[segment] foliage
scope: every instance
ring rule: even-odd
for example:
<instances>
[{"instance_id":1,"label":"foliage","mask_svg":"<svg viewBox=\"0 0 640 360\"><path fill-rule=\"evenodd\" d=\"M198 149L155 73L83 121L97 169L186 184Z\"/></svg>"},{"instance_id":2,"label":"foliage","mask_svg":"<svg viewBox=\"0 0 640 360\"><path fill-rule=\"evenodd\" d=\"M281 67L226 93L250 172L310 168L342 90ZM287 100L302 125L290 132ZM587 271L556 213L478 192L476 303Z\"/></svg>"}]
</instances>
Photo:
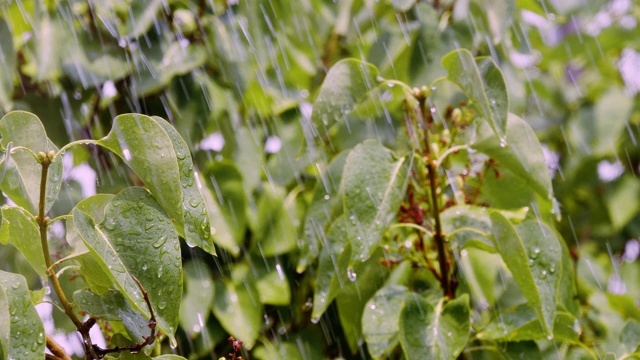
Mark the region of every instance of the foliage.
<instances>
[{"instance_id":1,"label":"foliage","mask_svg":"<svg viewBox=\"0 0 640 360\"><path fill-rule=\"evenodd\" d=\"M66 357L37 313L51 302L56 329L81 333L84 358L161 359L228 357L266 359L366 358L385 359L522 358L632 358L640 356L639 266L640 204L638 87L634 77L640 8L631 1L598 1L585 8L579 1L321 1L15 1L0 4L0 112L0 188L4 195L0 241L0 358L16 358ZM107 341L103 347L90 328L99 329Z\"/></svg>"}]
</instances>

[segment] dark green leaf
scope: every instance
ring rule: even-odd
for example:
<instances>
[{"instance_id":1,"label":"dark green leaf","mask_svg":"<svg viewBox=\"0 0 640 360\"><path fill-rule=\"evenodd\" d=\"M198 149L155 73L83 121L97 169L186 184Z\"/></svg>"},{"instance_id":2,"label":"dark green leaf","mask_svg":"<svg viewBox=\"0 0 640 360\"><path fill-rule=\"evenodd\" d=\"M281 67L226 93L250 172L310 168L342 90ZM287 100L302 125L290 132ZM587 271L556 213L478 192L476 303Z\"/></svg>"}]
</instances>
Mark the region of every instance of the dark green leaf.
<instances>
[{"instance_id":1,"label":"dark green leaf","mask_svg":"<svg viewBox=\"0 0 640 360\"><path fill-rule=\"evenodd\" d=\"M502 73L490 57L475 58L467 49L459 49L449 53L442 58L442 65L448 72L448 79L457 84L465 94L478 108L483 116L498 137L500 143L514 142L519 140L509 138L506 132L507 124L507 116L509 108L509 100L505 82Z\"/></svg>"},{"instance_id":2,"label":"dark green leaf","mask_svg":"<svg viewBox=\"0 0 640 360\"><path fill-rule=\"evenodd\" d=\"M554 231L544 224L533 221L527 221L515 227L503 216L495 211L490 214L493 232L497 247L504 261L511 272L515 280L529 304L534 310L546 334L551 336L556 310L558 287L562 271L562 250L559 239Z\"/></svg>"},{"instance_id":3,"label":"dark green leaf","mask_svg":"<svg viewBox=\"0 0 640 360\"><path fill-rule=\"evenodd\" d=\"M445 299L440 300L436 308L425 299L415 294L406 298L405 305L400 314L399 335L401 345L407 359L455 359L462 351L466 345L470 330L470 319L469 298L466 294L445 304Z\"/></svg>"},{"instance_id":4,"label":"dark green leaf","mask_svg":"<svg viewBox=\"0 0 640 360\"><path fill-rule=\"evenodd\" d=\"M259 301L258 294L256 290L250 282L235 284L227 278L217 280L215 284L215 299L213 308L213 312L225 330L234 337L242 340L244 345L247 349L251 349L257 340L262 322L262 305Z\"/></svg>"},{"instance_id":5,"label":"dark green leaf","mask_svg":"<svg viewBox=\"0 0 640 360\"><path fill-rule=\"evenodd\" d=\"M390 151L375 140L368 140L354 148L347 157L342 178L340 191L344 194L344 212L349 221L347 223L347 233L352 244L353 254L353 260L366 260L380 243L384 232L394 219L404 195L408 180L408 169L409 165L405 164L405 158L395 159Z\"/></svg>"},{"instance_id":6,"label":"dark green leaf","mask_svg":"<svg viewBox=\"0 0 640 360\"><path fill-rule=\"evenodd\" d=\"M159 328L175 343L173 336L177 327L182 290L182 268L179 241L170 219L162 208L149 192L141 188L127 188L116 195L110 203L106 206L104 220L99 224L88 214L76 208L72 213L75 227L103 272L108 274L117 288L132 304L135 309L149 318L150 314L139 288L132 277L137 277L148 294L156 316Z\"/></svg>"},{"instance_id":7,"label":"dark green leaf","mask_svg":"<svg viewBox=\"0 0 640 360\"><path fill-rule=\"evenodd\" d=\"M214 286L212 276L207 264L197 259L193 259L184 265L184 275L185 291L180 309L180 323L183 329L189 337L193 339L200 333L204 331L212 308L214 296Z\"/></svg>"},{"instance_id":8,"label":"dark green leaf","mask_svg":"<svg viewBox=\"0 0 640 360\"><path fill-rule=\"evenodd\" d=\"M25 279L22 275L5 272L0 270L0 351L6 359L43 359L45 348L45 335L43 325L30 299L29 290Z\"/></svg>"},{"instance_id":9,"label":"dark green leaf","mask_svg":"<svg viewBox=\"0 0 640 360\"><path fill-rule=\"evenodd\" d=\"M258 246L262 255L267 256L274 256L283 254L297 248L297 230L293 223L290 211L295 204L295 199L290 197L285 198L285 193L283 189L265 182L262 188L262 192L258 201L257 226L255 233Z\"/></svg>"}]
</instances>

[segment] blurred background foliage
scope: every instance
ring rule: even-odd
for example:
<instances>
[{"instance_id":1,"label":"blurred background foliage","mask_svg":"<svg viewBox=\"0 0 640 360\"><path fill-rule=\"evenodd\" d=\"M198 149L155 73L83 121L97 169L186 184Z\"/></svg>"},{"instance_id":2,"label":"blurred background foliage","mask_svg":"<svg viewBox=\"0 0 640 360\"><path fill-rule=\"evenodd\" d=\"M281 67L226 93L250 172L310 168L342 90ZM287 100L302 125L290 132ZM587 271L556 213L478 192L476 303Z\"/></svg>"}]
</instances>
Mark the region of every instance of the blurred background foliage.
<instances>
[{"instance_id":1,"label":"blurred background foliage","mask_svg":"<svg viewBox=\"0 0 640 360\"><path fill-rule=\"evenodd\" d=\"M315 270L298 266L306 246L305 219L319 176L322 149L315 148L310 120L312 103L329 68L339 60L351 56L374 64L383 77L421 87L446 74L439 59L455 48L468 48L475 56L490 55L505 74L512 112L526 120L536 131L543 145L561 213L556 224L576 263L584 333L598 353L617 352L621 330L629 319L640 321L640 241L640 107L637 94L640 90L640 4L630 0L430 0L301 0L297 1L167 0L4 0L0 5L0 112L23 109L39 115L51 139L59 146L74 140L104 137L116 115L135 111L168 119L188 142L211 210L218 258L184 247L185 291L177 352L193 359L218 357L230 352L229 334L243 340L253 359L369 358L366 346L342 327L334 304L317 324L310 322ZM91 146L65 155L65 182L51 216L68 213L78 200L93 193L111 192L140 182L120 160ZM333 155L370 137L394 143L404 120L400 101L385 101L381 112L362 110L358 115L368 121L346 121L332 134ZM505 208L528 206L531 199L518 197L518 184L494 181L482 195ZM0 247L0 268L31 275L31 289L42 287L24 258L9 246ZM52 311L56 329L69 333L74 328L58 311ZM82 282L71 274L63 281L69 293ZM65 250L64 228L53 228L62 254ZM465 351L475 357L485 356L482 351Z\"/></svg>"}]
</instances>

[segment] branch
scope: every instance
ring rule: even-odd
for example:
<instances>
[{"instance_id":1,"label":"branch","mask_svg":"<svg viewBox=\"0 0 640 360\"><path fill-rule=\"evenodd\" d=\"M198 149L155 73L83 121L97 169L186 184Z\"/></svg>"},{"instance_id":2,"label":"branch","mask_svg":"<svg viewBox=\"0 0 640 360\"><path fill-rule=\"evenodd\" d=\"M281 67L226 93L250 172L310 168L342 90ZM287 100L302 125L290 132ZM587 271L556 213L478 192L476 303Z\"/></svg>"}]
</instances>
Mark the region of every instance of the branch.
<instances>
[{"instance_id":1,"label":"branch","mask_svg":"<svg viewBox=\"0 0 640 360\"><path fill-rule=\"evenodd\" d=\"M62 347L58 344L48 335L46 337L46 346L53 355L52 359L65 360L72 360L70 356L66 353Z\"/></svg>"}]
</instances>

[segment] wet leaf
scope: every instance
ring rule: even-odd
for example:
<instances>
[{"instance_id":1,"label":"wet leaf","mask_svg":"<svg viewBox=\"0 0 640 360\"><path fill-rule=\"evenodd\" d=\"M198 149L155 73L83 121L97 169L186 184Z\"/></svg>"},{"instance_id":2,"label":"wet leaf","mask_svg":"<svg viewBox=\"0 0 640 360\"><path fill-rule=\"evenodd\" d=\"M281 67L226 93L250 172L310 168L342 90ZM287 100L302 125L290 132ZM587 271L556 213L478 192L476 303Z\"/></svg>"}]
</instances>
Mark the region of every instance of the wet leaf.
<instances>
[{"instance_id":1,"label":"wet leaf","mask_svg":"<svg viewBox=\"0 0 640 360\"><path fill-rule=\"evenodd\" d=\"M14 85L13 86L14 73L16 66L16 57L11 30L4 19L0 19L0 63L4 65L1 71L0 69L0 109L4 112L9 112L13 106L12 97Z\"/></svg>"},{"instance_id":2,"label":"wet leaf","mask_svg":"<svg viewBox=\"0 0 640 360\"><path fill-rule=\"evenodd\" d=\"M416 0L391 0L391 3L396 10L405 12L409 10L413 7L416 2Z\"/></svg>"},{"instance_id":3,"label":"wet leaf","mask_svg":"<svg viewBox=\"0 0 640 360\"><path fill-rule=\"evenodd\" d=\"M632 354L638 352L640 345L640 325L634 320L629 320L622 330L620 337L620 343L621 347L618 353L622 358L622 356ZM634 354L637 356L639 354Z\"/></svg>"},{"instance_id":4,"label":"wet leaf","mask_svg":"<svg viewBox=\"0 0 640 360\"><path fill-rule=\"evenodd\" d=\"M46 266L41 243L39 229L34 217L21 208L6 205L1 208L2 216L2 224L0 228L0 244L5 244L9 243L19 250L39 275L43 281L47 279Z\"/></svg>"},{"instance_id":5,"label":"wet leaf","mask_svg":"<svg viewBox=\"0 0 640 360\"><path fill-rule=\"evenodd\" d=\"M45 335L43 325L35 308L31 302L26 280L22 275L5 272L0 269L0 350L6 359L44 359L45 345Z\"/></svg>"},{"instance_id":6,"label":"wet leaf","mask_svg":"<svg viewBox=\"0 0 640 360\"><path fill-rule=\"evenodd\" d=\"M347 157L341 182L341 191L344 195L344 212L349 221L347 223L347 233L352 244L353 254L353 260L366 260L380 243L384 232L394 219L403 198L408 181L408 166L405 158L395 159L391 152L377 141L373 140L367 140L353 149Z\"/></svg>"},{"instance_id":7,"label":"wet leaf","mask_svg":"<svg viewBox=\"0 0 640 360\"><path fill-rule=\"evenodd\" d=\"M541 146L533 130L526 121L514 115L509 112L506 124L506 134L508 141L508 145L502 146L499 139L496 139L486 125L479 125L477 129L477 140L472 146L476 150L490 156L511 172L523 182L525 186L532 189L544 199L549 199L553 193L550 175Z\"/></svg>"},{"instance_id":8,"label":"wet leaf","mask_svg":"<svg viewBox=\"0 0 640 360\"><path fill-rule=\"evenodd\" d=\"M378 70L373 65L354 59L346 59L338 62L331 67L321 87L313 106L312 121L319 132L321 137L324 137L330 128L336 123L342 120L345 115L351 110L354 105L366 98L369 91L377 85Z\"/></svg>"},{"instance_id":9,"label":"wet leaf","mask_svg":"<svg viewBox=\"0 0 640 360\"><path fill-rule=\"evenodd\" d=\"M138 278L143 287L147 291L156 316L159 328L175 343L173 336L177 327L182 288L182 269L179 240L171 221L163 209L147 190L140 188L127 188L116 195L110 203L106 206L104 220L99 223L87 213L76 208L72 212L75 227L103 272L107 274L120 292L129 300L134 308L148 318L150 314L141 292L131 276Z\"/></svg>"},{"instance_id":10,"label":"wet leaf","mask_svg":"<svg viewBox=\"0 0 640 360\"><path fill-rule=\"evenodd\" d=\"M505 82L501 71L489 56L476 58L466 49L459 49L446 54L442 59L441 64L448 72L448 79L457 84L475 105L496 134L500 142L514 142L519 140L509 138L506 132L507 124L507 117L509 106L509 100Z\"/></svg>"},{"instance_id":11,"label":"wet leaf","mask_svg":"<svg viewBox=\"0 0 640 360\"><path fill-rule=\"evenodd\" d=\"M493 211L490 215L491 219L493 232L497 248L523 294L527 300L529 305L534 309L543 329L547 335L551 335L556 311L558 287L563 270L561 257L562 251L559 239L554 231L544 224L534 221L527 221L519 225L513 226L505 217Z\"/></svg>"},{"instance_id":12,"label":"wet leaf","mask_svg":"<svg viewBox=\"0 0 640 360\"><path fill-rule=\"evenodd\" d=\"M261 302L266 305L274 305L285 306L290 304L291 300L291 292L288 280L282 270L267 272L256 281L256 286Z\"/></svg>"},{"instance_id":13,"label":"wet leaf","mask_svg":"<svg viewBox=\"0 0 640 360\"><path fill-rule=\"evenodd\" d=\"M406 298L405 305L400 314L399 335L401 345L407 359L455 359L462 351L466 345L470 333L469 298L466 293L460 297L445 304L445 300L441 298L436 307L423 298L415 294Z\"/></svg>"},{"instance_id":14,"label":"wet leaf","mask_svg":"<svg viewBox=\"0 0 640 360\"><path fill-rule=\"evenodd\" d=\"M0 121L1 146L6 150L3 159L0 159L1 166L0 173L0 187L5 194L18 205L28 209L33 215L37 215L40 192L40 184L42 169L32 155L23 150L17 150L12 154L10 148L20 146L28 148L35 153L41 152L58 151L57 147L48 139L43 125L39 118L34 114L22 111L14 111L5 115ZM47 180L45 214L49 210L57 198L60 190L62 173L62 162L60 156L50 165Z\"/></svg>"},{"instance_id":15,"label":"wet leaf","mask_svg":"<svg viewBox=\"0 0 640 360\"><path fill-rule=\"evenodd\" d=\"M399 342L398 336L400 315L407 292L407 288L399 285L388 285L377 291L374 297L369 300L366 305L362 317L362 326L364 338L367 343L369 352L373 358L389 357Z\"/></svg>"},{"instance_id":16,"label":"wet leaf","mask_svg":"<svg viewBox=\"0 0 640 360\"><path fill-rule=\"evenodd\" d=\"M116 321L122 323L126 329L128 335L133 342L143 342L144 338L150 335L151 331L146 325L149 320L139 312L133 309L130 304L121 293L113 290L100 295L98 295L88 290L84 289L78 291L73 294L73 299L80 310L85 311L94 316L111 322Z\"/></svg>"},{"instance_id":17,"label":"wet leaf","mask_svg":"<svg viewBox=\"0 0 640 360\"><path fill-rule=\"evenodd\" d=\"M477 336L481 339L503 341L518 341L548 339L553 339L559 341L574 343L579 343L579 337L581 334L581 328L578 320L571 314L564 312L558 312L554 320L552 336L548 335L542 327L538 317L531 307L526 304L522 304L512 308L498 311L494 313L492 321Z\"/></svg>"},{"instance_id":18,"label":"wet leaf","mask_svg":"<svg viewBox=\"0 0 640 360\"><path fill-rule=\"evenodd\" d=\"M158 11L162 8L163 0L150 0L152 1L138 2L131 2L130 5L128 20L126 24L126 35L131 38L137 38L146 33L149 29L157 20Z\"/></svg>"},{"instance_id":19,"label":"wet leaf","mask_svg":"<svg viewBox=\"0 0 640 360\"><path fill-rule=\"evenodd\" d=\"M99 145L106 147L123 159L126 164L132 168L150 190L153 195L173 220L179 235L184 237L190 246L200 246L206 251L213 253L214 249L212 245L210 225L207 209L199 190L190 155L185 143L175 131L167 131L169 125L163 120L139 114L127 114L116 117L111 131L107 136L99 141Z\"/></svg>"},{"instance_id":20,"label":"wet leaf","mask_svg":"<svg viewBox=\"0 0 640 360\"><path fill-rule=\"evenodd\" d=\"M211 254L215 254L211 233L208 210L200 190L202 187L197 174L194 169L193 163L189 149L187 145L176 129L165 120L154 116L154 120L163 128L171 140L178 163L178 167L180 175L180 182L182 186L182 204L183 214L185 221L185 238L189 246L194 247L196 246Z\"/></svg>"},{"instance_id":21,"label":"wet leaf","mask_svg":"<svg viewBox=\"0 0 640 360\"><path fill-rule=\"evenodd\" d=\"M271 256L280 255L291 251L297 248L297 230L293 224L291 215L288 208L295 205L290 198L284 199L286 194L283 189L265 182L262 188L262 192L257 204L258 210L257 219L256 238L257 244L261 254L265 256Z\"/></svg>"},{"instance_id":22,"label":"wet leaf","mask_svg":"<svg viewBox=\"0 0 640 360\"><path fill-rule=\"evenodd\" d=\"M244 348L251 349L255 343L260 331L262 320L262 305L259 301L258 294L256 290L250 282L235 284L227 278L215 281L215 299L213 308L213 312L225 330L237 339L242 339Z\"/></svg>"},{"instance_id":23,"label":"wet leaf","mask_svg":"<svg viewBox=\"0 0 640 360\"><path fill-rule=\"evenodd\" d=\"M320 174L321 180L315 187L313 200L307 211L304 227L304 244L301 250L301 256L296 270L300 273L304 271L309 263L313 261L319 254L328 226L333 219L343 211L343 198L339 191L344 165L349 152L344 151L334 157L326 170Z\"/></svg>"},{"instance_id":24,"label":"wet leaf","mask_svg":"<svg viewBox=\"0 0 640 360\"><path fill-rule=\"evenodd\" d=\"M214 285L212 276L207 264L197 259L193 259L186 263L183 270L184 274L185 293L183 297L180 309L180 324L188 336L192 339L205 330L206 323L210 315L214 297Z\"/></svg>"}]
</instances>

